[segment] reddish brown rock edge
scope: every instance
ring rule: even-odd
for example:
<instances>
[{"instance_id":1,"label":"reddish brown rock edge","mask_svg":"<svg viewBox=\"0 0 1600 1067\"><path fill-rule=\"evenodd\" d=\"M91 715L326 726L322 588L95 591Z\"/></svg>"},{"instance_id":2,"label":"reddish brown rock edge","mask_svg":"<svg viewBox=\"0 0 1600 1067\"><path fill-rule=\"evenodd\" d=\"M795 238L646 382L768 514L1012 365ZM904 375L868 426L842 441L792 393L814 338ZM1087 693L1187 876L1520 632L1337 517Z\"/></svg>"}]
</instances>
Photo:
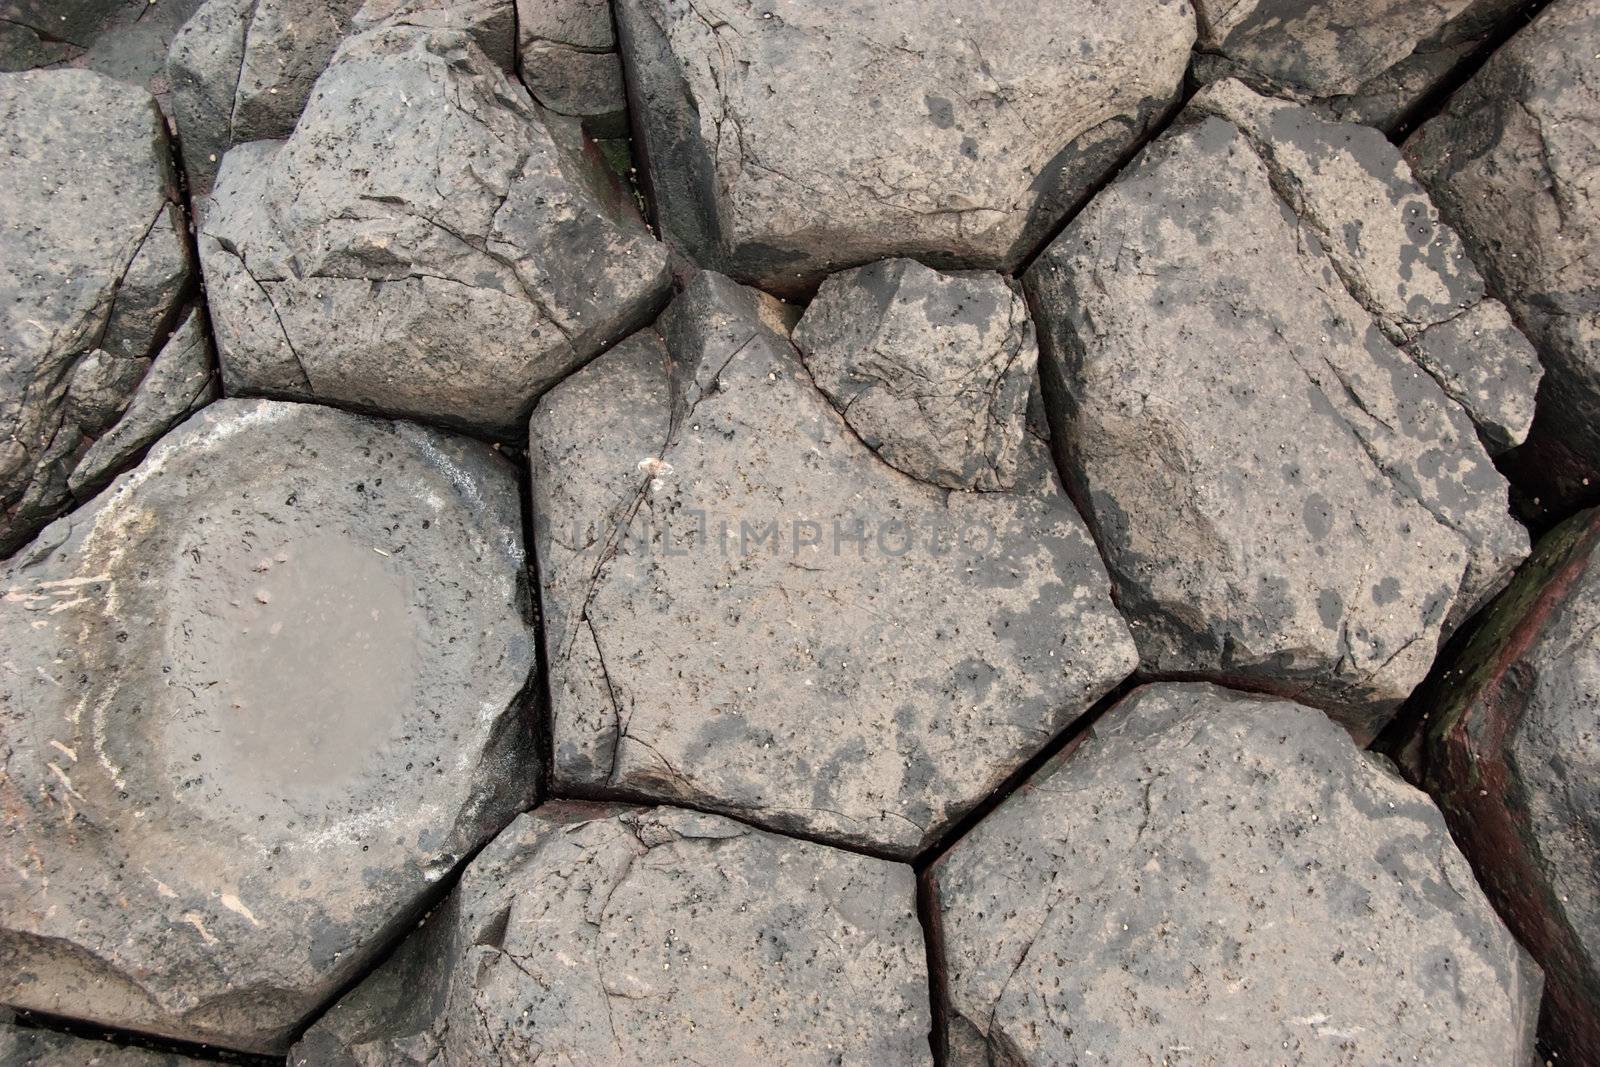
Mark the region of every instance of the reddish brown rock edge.
<instances>
[{"instance_id":1,"label":"reddish brown rock edge","mask_svg":"<svg viewBox=\"0 0 1600 1067\"><path fill-rule=\"evenodd\" d=\"M1457 662L1468 666L1444 679L1426 743L1425 786L1445 815L1453 837L1471 863L1480 884L1507 925L1546 973L1540 1032L1565 1046L1563 1062L1593 1062L1584 1056L1600 1056L1600 974L1586 957L1550 885L1536 874L1541 863L1538 845L1529 823L1525 791L1506 761L1510 742L1526 710L1528 670L1524 660L1541 637L1547 620L1564 604L1592 562L1600 533L1599 508L1578 514L1548 535L1485 618L1483 625L1462 650Z\"/></svg>"}]
</instances>

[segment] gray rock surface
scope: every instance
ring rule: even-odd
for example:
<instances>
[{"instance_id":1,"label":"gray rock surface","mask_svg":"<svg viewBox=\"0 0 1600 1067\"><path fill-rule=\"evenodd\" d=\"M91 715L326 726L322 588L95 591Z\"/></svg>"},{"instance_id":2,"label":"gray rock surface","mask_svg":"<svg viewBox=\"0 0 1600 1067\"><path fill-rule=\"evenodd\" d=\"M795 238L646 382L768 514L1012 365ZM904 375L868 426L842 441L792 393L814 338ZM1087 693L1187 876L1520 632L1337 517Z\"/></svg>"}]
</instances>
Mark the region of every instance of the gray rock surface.
<instances>
[{"instance_id":1,"label":"gray rock surface","mask_svg":"<svg viewBox=\"0 0 1600 1067\"><path fill-rule=\"evenodd\" d=\"M168 107L165 61L171 41L202 0L0 0L0 71L11 72L67 66L92 70L117 80L145 86L164 107Z\"/></svg>"},{"instance_id":2,"label":"gray rock surface","mask_svg":"<svg viewBox=\"0 0 1600 1067\"><path fill-rule=\"evenodd\" d=\"M1600 483L1600 221L1594 208L1600 172L1596 117L1600 112L1600 71L1593 58L1600 50L1600 1L1557 0L1489 60L1438 116L1423 126L1406 145L1406 156L1539 351L1547 373L1532 441L1533 462L1521 465L1535 490L1554 497L1592 497Z\"/></svg>"},{"instance_id":3,"label":"gray rock surface","mask_svg":"<svg viewBox=\"0 0 1600 1067\"><path fill-rule=\"evenodd\" d=\"M928 873L946 976L951 1067L1083 1063L1477 1064L1522 1067L1530 1061L1541 977L1491 908L1429 799L1358 750L1324 715L1302 706L1201 685L1145 686L1112 708L1075 748L1056 758L934 864Z\"/></svg>"},{"instance_id":4,"label":"gray rock surface","mask_svg":"<svg viewBox=\"0 0 1600 1067\"><path fill-rule=\"evenodd\" d=\"M537 394L649 317L665 295L668 279L665 248L653 240L586 143L557 119L547 126L537 106L463 32L390 25L346 40L322 76L293 135L285 142L252 142L228 153L199 238L223 378L230 391L332 401L365 410L425 418L502 435L517 430Z\"/></svg>"},{"instance_id":5,"label":"gray rock surface","mask_svg":"<svg viewBox=\"0 0 1600 1067\"><path fill-rule=\"evenodd\" d=\"M858 436L886 462L920 480L955 489L1009 490L1015 483L1029 394L1036 378L1038 351L1025 300L1001 276L986 272L939 273L909 259L883 261L837 274L826 280L794 330L794 340L812 377Z\"/></svg>"},{"instance_id":6,"label":"gray rock surface","mask_svg":"<svg viewBox=\"0 0 1600 1067\"><path fill-rule=\"evenodd\" d=\"M1502 598L1487 610L1479 628L1441 674L1442 684L1425 706L1430 710L1425 780L1500 913L1547 974L1543 1036L1559 1063L1590 1063L1600 1056L1600 899L1595 892L1600 860L1600 607L1600 509L1580 514L1545 537Z\"/></svg>"},{"instance_id":7,"label":"gray rock surface","mask_svg":"<svg viewBox=\"0 0 1600 1067\"><path fill-rule=\"evenodd\" d=\"M472 36L488 57L510 72L515 37L513 0L318 0L208 0L179 32L168 55L168 80L173 87L175 119L181 134L185 167L193 191L203 194L211 189L227 148L258 139L284 139L292 132L316 81L347 35L391 24L460 30Z\"/></svg>"},{"instance_id":8,"label":"gray rock surface","mask_svg":"<svg viewBox=\"0 0 1600 1067\"><path fill-rule=\"evenodd\" d=\"M1200 26L1196 71L1202 82L1234 75L1270 91L1314 103L1341 119L1384 127L1394 126L1517 12L1523 0L1240 0L1195 0Z\"/></svg>"},{"instance_id":9,"label":"gray rock surface","mask_svg":"<svg viewBox=\"0 0 1600 1067\"><path fill-rule=\"evenodd\" d=\"M832 270L895 255L914 256L934 266L1014 266L1103 178L1177 97L1195 31L1193 10L1186 0L1130 0L1112 5L1076 0L1045 5L1011 0L975 5L954 0L891 0L865 5L846 0L783 4L760 0L618 0L615 9L629 85L664 236L700 264L777 293L807 290Z\"/></svg>"},{"instance_id":10,"label":"gray rock surface","mask_svg":"<svg viewBox=\"0 0 1600 1067\"><path fill-rule=\"evenodd\" d=\"M8 1067L201 1067L202 1061L179 1055L117 1045L36 1028L15 1026L0 1020L0 1063Z\"/></svg>"},{"instance_id":11,"label":"gray rock surface","mask_svg":"<svg viewBox=\"0 0 1600 1067\"><path fill-rule=\"evenodd\" d=\"M0 183L0 397L0 557L10 554L69 503L75 472L99 436L110 430L131 436L165 427L113 430L177 321L192 281L192 263L163 121L149 93L92 72L71 70L0 75L0 112L6 179ZM103 468L104 452L90 466Z\"/></svg>"},{"instance_id":12,"label":"gray rock surface","mask_svg":"<svg viewBox=\"0 0 1600 1067\"><path fill-rule=\"evenodd\" d=\"M1246 135L1267 170L1275 191L1315 233L1347 289L1394 345L1407 353L1473 420L1490 453L1499 453L1524 441L1534 416L1535 396L1542 370L1532 345L1515 326L1503 304L1488 295L1482 278L1455 231L1447 225L1394 146L1375 129L1324 120L1305 107L1259 96L1236 80L1225 80L1202 91L1191 102L1197 110L1225 118Z\"/></svg>"},{"instance_id":13,"label":"gray rock surface","mask_svg":"<svg viewBox=\"0 0 1600 1067\"><path fill-rule=\"evenodd\" d=\"M724 810L769 826L902 856L914 855L1136 665L1133 646L1113 606L1098 554L1034 436L1023 441L1012 493L953 493L892 469L860 441L814 384L788 341L779 302L707 272L696 277L651 332L630 338L546 394L532 418L533 513L549 654L556 781L570 792L618 791Z\"/></svg>"},{"instance_id":14,"label":"gray rock surface","mask_svg":"<svg viewBox=\"0 0 1600 1067\"><path fill-rule=\"evenodd\" d=\"M1527 551L1527 533L1507 514L1507 491L1462 408L1388 337L1385 308L1428 294L1425 261L1439 235L1422 224L1405 245L1357 226L1361 241L1334 254L1322 243L1314 183L1285 201L1272 181L1291 151L1268 163L1240 128L1199 108L1149 149L1081 213L1028 272L1026 281L1040 318L1042 378L1063 474L1097 534L1147 669L1265 686L1325 707L1362 739L1370 738L1423 677L1443 636L1500 586ZM1362 288L1340 274L1352 264L1367 272L1378 315L1362 306ZM1336 140L1312 154L1331 169L1347 165ZM1395 255L1412 277L1395 291ZM1376 227L1393 213L1382 203L1370 216Z\"/></svg>"},{"instance_id":15,"label":"gray rock surface","mask_svg":"<svg viewBox=\"0 0 1600 1067\"><path fill-rule=\"evenodd\" d=\"M0 799L0 1003L116 1027L253 1051L282 1051L290 1035L402 928L451 866L525 807L538 783L522 693L534 665L515 470L484 446L411 425L282 402L221 400L194 416L95 500L49 527L0 577L0 737L7 755Z\"/></svg>"},{"instance_id":16,"label":"gray rock surface","mask_svg":"<svg viewBox=\"0 0 1600 1067\"><path fill-rule=\"evenodd\" d=\"M627 132L627 102L609 0L516 0L519 74L541 106L560 114L581 119L595 137L623 137Z\"/></svg>"},{"instance_id":17,"label":"gray rock surface","mask_svg":"<svg viewBox=\"0 0 1600 1067\"><path fill-rule=\"evenodd\" d=\"M725 818L672 808L643 809L554 801L519 819L476 858L451 896L387 963L319 1021L289 1056L294 1067L493 1067L508 1063L860 1065L931 1065L925 951L915 911L915 881L908 867L766 833Z\"/></svg>"}]
</instances>

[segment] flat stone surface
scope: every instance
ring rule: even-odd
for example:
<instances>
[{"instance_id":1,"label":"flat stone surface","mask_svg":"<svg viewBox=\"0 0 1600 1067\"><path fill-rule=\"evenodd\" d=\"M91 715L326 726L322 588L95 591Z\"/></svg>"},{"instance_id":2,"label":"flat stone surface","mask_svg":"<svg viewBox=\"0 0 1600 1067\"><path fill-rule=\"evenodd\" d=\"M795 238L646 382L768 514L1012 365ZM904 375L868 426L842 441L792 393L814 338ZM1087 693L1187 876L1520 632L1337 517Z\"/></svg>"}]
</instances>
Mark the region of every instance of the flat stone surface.
<instances>
[{"instance_id":1,"label":"flat stone surface","mask_svg":"<svg viewBox=\"0 0 1600 1067\"><path fill-rule=\"evenodd\" d=\"M176 321L193 272L162 115L147 91L91 72L70 70L0 74L0 126L6 178L0 185L0 407L0 558L13 552L69 503L73 471L98 436L117 423Z\"/></svg>"},{"instance_id":2,"label":"flat stone surface","mask_svg":"<svg viewBox=\"0 0 1600 1067\"><path fill-rule=\"evenodd\" d=\"M145 86L166 109L168 105L165 61L170 43L182 25L202 3L197 0L0 0L0 71L12 72L46 68L69 67L92 70L117 80Z\"/></svg>"},{"instance_id":3,"label":"flat stone surface","mask_svg":"<svg viewBox=\"0 0 1600 1067\"><path fill-rule=\"evenodd\" d=\"M9 1067L200 1067L202 1061L178 1055L116 1045L36 1028L15 1026L0 1021L0 1062Z\"/></svg>"},{"instance_id":4,"label":"flat stone surface","mask_svg":"<svg viewBox=\"0 0 1600 1067\"><path fill-rule=\"evenodd\" d=\"M1430 800L1361 752L1322 714L1300 705L1201 685L1158 685L1140 689L1106 713L1078 746L1053 759L928 871L946 973L951 1067L1096 1063L1482 1064L1521 1067L1531 1061L1540 974L1496 917Z\"/></svg>"},{"instance_id":5,"label":"flat stone surface","mask_svg":"<svg viewBox=\"0 0 1600 1067\"><path fill-rule=\"evenodd\" d=\"M1112 5L1079 0L1043 5L1012 0L975 5L955 0L886 0L868 5L846 0L791 4L760 0L621 0L615 5L619 34L664 235L698 263L776 293L805 292L830 271L881 258L908 254L936 266L1013 267L1103 178L1177 97L1196 31L1188 0L1130 0Z\"/></svg>"},{"instance_id":6,"label":"flat stone surface","mask_svg":"<svg viewBox=\"0 0 1600 1067\"><path fill-rule=\"evenodd\" d=\"M1547 373L1527 459L1517 465L1517 478L1561 516L1564 500L1595 498L1600 481L1600 222L1593 207L1600 178L1600 145L1594 117L1600 113L1600 71L1592 58L1600 49L1600 0L1558 0L1501 48L1449 102L1441 114L1423 126L1405 146L1407 158L1537 348Z\"/></svg>"},{"instance_id":7,"label":"flat stone surface","mask_svg":"<svg viewBox=\"0 0 1600 1067\"><path fill-rule=\"evenodd\" d=\"M606 178L591 146L543 123L533 101L460 32L388 24L345 41L323 74L293 135L286 142L254 142L229 152L199 238L224 381L230 391L333 401L365 410L424 418L501 435L520 427L536 395L650 316L669 284L665 252Z\"/></svg>"},{"instance_id":8,"label":"flat stone surface","mask_svg":"<svg viewBox=\"0 0 1600 1067\"><path fill-rule=\"evenodd\" d=\"M1018 454L1023 446L1027 400L1037 372L1038 351L1025 300L1001 276L987 272L939 273L909 259L883 261L835 275L826 280L794 330L794 340L815 382L862 440L888 463L917 479L955 489L1009 489L1015 484Z\"/></svg>"},{"instance_id":9,"label":"flat stone surface","mask_svg":"<svg viewBox=\"0 0 1600 1067\"><path fill-rule=\"evenodd\" d=\"M1196 110L1223 117L1245 133L1267 170L1275 191L1315 233L1346 288L1394 345L1406 353L1471 417L1490 452L1499 453L1524 441L1534 416L1535 394L1543 371L1531 343L1517 330L1503 304L1486 293L1485 283L1455 231L1447 225L1394 146L1379 131L1356 124L1329 122L1307 108L1257 95L1236 80L1225 80L1202 91L1191 101Z\"/></svg>"},{"instance_id":10,"label":"flat stone surface","mask_svg":"<svg viewBox=\"0 0 1600 1067\"><path fill-rule=\"evenodd\" d=\"M431 886L528 803L538 779L521 693L534 666L515 471L485 446L417 427L282 402L223 400L198 413L94 501L53 525L0 576L0 736L8 754L0 821L0 949L0 1002L104 1025L254 1051L281 1051L294 1030L410 921Z\"/></svg>"},{"instance_id":11,"label":"flat stone surface","mask_svg":"<svg viewBox=\"0 0 1600 1067\"><path fill-rule=\"evenodd\" d=\"M1351 263L1374 269L1395 253L1425 257L1436 234L1425 227L1408 253L1376 235L1335 256L1324 249L1314 206L1302 217L1274 191L1273 170L1238 126L1198 108L1147 150L1071 224L1031 268L1026 279L1040 322L1045 397L1063 472L1096 531L1147 670L1228 679L1283 692L1326 708L1360 739L1370 738L1426 673L1442 637L1496 589L1527 552L1527 534L1507 513L1507 490L1464 411L1386 332L1390 293L1370 313L1340 271ZM1337 143L1319 158L1343 166ZM1408 285L1424 291L1416 268Z\"/></svg>"},{"instance_id":12,"label":"flat stone surface","mask_svg":"<svg viewBox=\"0 0 1600 1067\"><path fill-rule=\"evenodd\" d=\"M931 1064L925 954L910 867L765 833L722 817L671 808L645 809L554 801L519 819L478 856L450 897L386 964L321 1019L290 1054L292 1067L394 1067L441 1062L461 1067L540 1062L683 1065L727 1062L870 1067Z\"/></svg>"},{"instance_id":13,"label":"flat stone surface","mask_svg":"<svg viewBox=\"0 0 1600 1067\"><path fill-rule=\"evenodd\" d=\"M1448 665L1430 710L1426 781L1498 910L1547 973L1544 1038L1557 1053L1556 1063L1585 1062L1600 1052L1600 900L1595 893L1595 875L1600 869L1600 615L1600 512L1589 510L1549 533L1501 599L1489 608L1471 640Z\"/></svg>"},{"instance_id":14,"label":"flat stone surface","mask_svg":"<svg viewBox=\"0 0 1600 1067\"><path fill-rule=\"evenodd\" d=\"M1522 5L1520 0L1318 0L1195 0L1199 18L1197 72L1202 80L1233 75L1284 94L1319 103L1343 119L1387 127L1413 109Z\"/></svg>"},{"instance_id":15,"label":"flat stone surface","mask_svg":"<svg viewBox=\"0 0 1600 1067\"><path fill-rule=\"evenodd\" d=\"M1100 558L1034 436L1022 442L1015 491L956 494L890 468L855 435L812 381L786 336L781 304L717 275L699 274L651 332L632 337L549 392L535 410L530 430L534 522L550 670L556 782L571 792L619 791L730 811L767 826L903 856L915 855L1136 665L1132 643L1111 602Z\"/></svg>"}]
</instances>

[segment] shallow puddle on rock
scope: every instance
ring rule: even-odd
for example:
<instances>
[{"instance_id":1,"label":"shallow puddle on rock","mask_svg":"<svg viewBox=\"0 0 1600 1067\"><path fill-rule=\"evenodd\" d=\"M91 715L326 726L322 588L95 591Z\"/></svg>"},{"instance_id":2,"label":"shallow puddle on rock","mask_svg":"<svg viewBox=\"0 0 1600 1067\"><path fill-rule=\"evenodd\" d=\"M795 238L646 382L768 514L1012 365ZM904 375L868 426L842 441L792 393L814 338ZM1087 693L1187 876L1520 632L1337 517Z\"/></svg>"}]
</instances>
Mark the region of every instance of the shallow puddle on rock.
<instances>
[{"instance_id":1,"label":"shallow puddle on rock","mask_svg":"<svg viewBox=\"0 0 1600 1067\"><path fill-rule=\"evenodd\" d=\"M417 653L408 582L392 559L343 537L319 534L265 549L243 545L203 554L200 563L184 555L178 587L206 594L203 603L187 597L195 613L171 624L174 682L190 687L199 696L192 715L174 717L166 731L169 764L180 779L203 775L206 794L220 786L229 803L282 816L286 803L306 814L344 795L372 757L398 734L414 699Z\"/></svg>"}]
</instances>

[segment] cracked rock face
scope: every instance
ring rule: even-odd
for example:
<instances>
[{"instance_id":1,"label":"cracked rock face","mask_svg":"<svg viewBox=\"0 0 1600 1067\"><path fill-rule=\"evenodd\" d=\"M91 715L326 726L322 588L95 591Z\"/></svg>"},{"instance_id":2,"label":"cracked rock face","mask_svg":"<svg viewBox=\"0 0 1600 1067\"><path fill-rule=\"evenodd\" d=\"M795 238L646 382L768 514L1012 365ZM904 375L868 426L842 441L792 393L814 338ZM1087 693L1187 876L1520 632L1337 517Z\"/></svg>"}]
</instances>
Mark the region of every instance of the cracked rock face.
<instances>
[{"instance_id":1,"label":"cracked rock face","mask_svg":"<svg viewBox=\"0 0 1600 1067\"><path fill-rule=\"evenodd\" d=\"M488 56L510 71L514 36L512 0L306 0L208 0L181 29L168 56L168 78L173 87L175 120L181 133L185 167L192 191L202 193L210 191L228 147L255 140L287 138L292 132L316 82L342 41L350 34L386 24L456 29L470 34Z\"/></svg>"},{"instance_id":2,"label":"cracked rock face","mask_svg":"<svg viewBox=\"0 0 1600 1067\"><path fill-rule=\"evenodd\" d=\"M530 431L534 520L549 652L556 780L573 792L616 790L725 810L767 825L903 856L914 855L1136 665L1132 644L1113 606L1098 555L1034 436L1022 440L1013 492L954 493L891 468L855 435L811 379L789 343L778 302L708 272L697 276L652 332L635 335L550 391L535 409Z\"/></svg>"},{"instance_id":3,"label":"cracked rock face","mask_svg":"<svg viewBox=\"0 0 1600 1067\"><path fill-rule=\"evenodd\" d=\"M586 129L595 137L621 137L627 135L626 99L610 4L605 0L517 0L518 72L536 100L548 110L582 120Z\"/></svg>"},{"instance_id":4,"label":"cracked rock face","mask_svg":"<svg viewBox=\"0 0 1600 1067\"><path fill-rule=\"evenodd\" d=\"M152 98L143 90L88 71L39 71L0 75L0 126L6 130L5 181L0 183L0 368L0 557L11 554L68 504L77 490L98 480L202 400L211 376L205 340L193 313L182 316L192 279L192 264L163 122ZM175 361L183 364L184 394L154 407L150 401ZM164 365L153 381L153 361Z\"/></svg>"},{"instance_id":5,"label":"cracked rock face","mask_svg":"<svg viewBox=\"0 0 1600 1067\"><path fill-rule=\"evenodd\" d=\"M1137 0L1109 5L1080 0L1044 5L1014 0L983 4L890 0L866 5L845 0L783 5L759 0L620 0L615 6L622 48L664 234L700 264L774 292L805 291L830 270L897 255L911 255L937 266L1014 266L1115 164L1177 96L1196 29L1187 0Z\"/></svg>"},{"instance_id":6,"label":"cracked rock face","mask_svg":"<svg viewBox=\"0 0 1600 1067\"><path fill-rule=\"evenodd\" d=\"M292 1033L405 925L439 877L525 806L537 783L520 693L534 665L533 638L524 619L524 570L515 472L485 446L414 426L286 402L223 400L194 416L94 501L49 527L0 577L0 645L18 669L0 671L0 740L7 755L0 795L0 979L0 1002L104 1025L254 1051L281 1051Z\"/></svg>"},{"instance_id":7,"label":"cracked rock face","mask_svg":"<svg viewBox=\"0 0 1600 1067\"><path fill-rule=\"evenodd\" d=\"M0 1012L0 1062L10 1067L202 1067L201 1061L182 1056L132 1047L124 1047L46 1030L9 1025L2 1020L4 1012Z\"/></svg>"},{"instance_id":8,"label":"cracked rock face","mask_svg":"<svg viewBox=\"0 0 1600 1067\"><path fill-rule=\"evenodd\" d=\"M1503 396L1477 399L1476 346L1452 357L1470 368L1465 374L1432 368L1404 337L1467 299L1469 315L1485 306L1477 276L1442 250L1454 247L1398 179L1370 212L1348 218L1322 184L1328 175L1379 162L1357 131L1267 109L1266 134L1287 130L1288 144L1271 145L1246 116L1237 125L1205 110L1230 110L1204 99L1191 115L1147 150L1064 231L1026 275L1041 320L1042 376L1064 475L1097 532L1146 668L1268 686L1326 708L1360 739L1370 738L1427 671L1442 637L1498 587L1527 552L1527 533L1507 514L1507 489L1452 390L1471 400L1489 435L1521 425L1517 407ZM1515 349L1494 336L1481 349L1496 367ZM1406 235L1375 232L1402 219ZM1300 170L1302 157L1322 169L1322 176ZM1350 241L1335 252L1323 233Z\"/></svg>"},{"instance_id":9,"label":"cracked rock face","mask_svg":"<svg viewBox=\"0 0 1600 1067\"><path fill-rule=\"evenodd\" d=\"M1196 71L1202 81L1232 75L1281 94L1313 102L1321 109L1348 120L1388 128L1400 120L1522 6L1521 0L1322 0L1195 0L1200 26Z\"/></svg>"},{"instance_id":10,"label":"cracked rock face","mask_svg":"<svg viewBox=\"0 0 1600 1067\"><path fill-rule=\"evenodd\" d=\"M1600 482L1600 223L1595 208L1600 169L1596 115L1600 113L1600 73L1592 58L1600 49L1600 1L1559 0L1510 41L1406 145L1407 157L1537 347L1548 374L1530 450L1534 457L1518 471L1545 497L1593 497Z\"/></svg>"},{"instance_id":11,"label":"cracked rock face","mask_svg":"<svg viewBox=\"0 0 1600 1067\"><path fill-rule=\"evenodd\" d=\"M1024 445L1026 408L1037 367L1037 348L1025 301L1001 276L986 272L939 273L909 259L884 261L835 275L826 280L794 331L794 340L815 382L859 437L885 461L919 480L955 489L1009 490L1016 482L1018 455Z\"/></svg>"},{"instance_id":12,"label":"cracked rock face","mask_svg":"<svg viewBox=\"0 0 1600 1067\"><path fill-rule=\"evenodd\" d=\"M0 0L0 71L13 72L47 68L70 67L93 70L116 80L145 86L163 106L168 106L164 63L170 43L180 27L200 4L200 0L31 0Z\"/></svg>"},{"instance_id":13,"label":"cracked rock face","mask_svg":"<svg viewBox=\"0 0 1600 1067\"><path fill-rule=\"evenodd\" d=\"M1600 647L1594 639L1600 625L1600 512L1589 510L1549 534L1445 674L1443 688L1431 705L1426 781L1508 925L1546 970L1546 1037L1556 1048L1560 1062L1587 1062L1600 1052L1600 905L1594 879L1600 868Z\"/></svg>"},{"instance_id":14,"label":"cracked rock face","mask_svg":"<svg viewBox=\"0 0 1600 1067\"><path fill-rule=\"evenodd\" d=\"M683 810L554 802L520 818L474 860L459 886L392 958L311 1029L289 1058L296 1067L394 1067L429 1064L470 1067L532 1062L686 1065L736 1061L812 1065L931 1065L925 957L910 868L760 831L724 818Z\"/></svg>"},{"instance_id":15,"label":"cracked rock face","mask_svg":"<svg viewBox=\"0 0 1600 1067\"><path fill-rule=\"evenodd\" d=\"M1206 685L1159 685L1141 689L1107 713L1078 746L1056 758L935 864L928 873L947 975L949 1060L953 1067L1078 1063L1249 1062L1479 1064L1518 1067L1530 1061L1541 977L1485 900L1432 803L1360 750L1320 713L1291 702L1246 696Z\"/></svg>"},{"instance_id":16,"label":"cracked rock face","mask_svg":"<svg viewBox=\"0 0 1600 1067\"><path fill-rule=\"evenodd\" d=\"M224 380L230 390L329 401L380 412L427 418L495 434L510 434L542 390L650 316L669 284L665 253L602 173L589 144L555 119L549 127L538 108L464 33L390 25L347 40L321 77L294 134L286 141L245 144L228 153L199 239Z\"/></svg>"}]
</instances>

